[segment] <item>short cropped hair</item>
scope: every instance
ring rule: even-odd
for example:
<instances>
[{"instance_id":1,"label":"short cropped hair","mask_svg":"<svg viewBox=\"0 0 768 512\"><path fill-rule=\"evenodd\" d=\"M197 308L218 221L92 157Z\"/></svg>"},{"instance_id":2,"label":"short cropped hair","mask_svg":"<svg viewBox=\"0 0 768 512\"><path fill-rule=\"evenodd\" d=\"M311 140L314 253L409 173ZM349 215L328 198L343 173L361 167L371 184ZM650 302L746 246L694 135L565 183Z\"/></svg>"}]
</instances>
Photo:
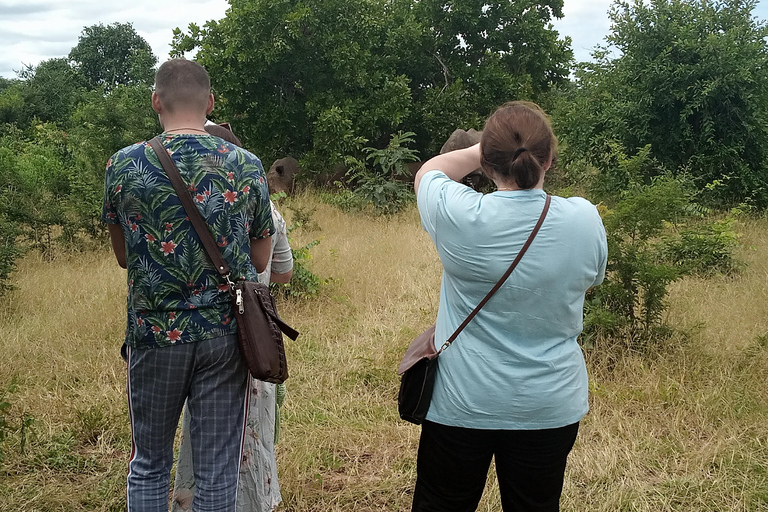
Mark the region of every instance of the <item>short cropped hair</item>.
<instances>
[{"instance_id":1,"label":"short cropped hair","mask_svg":"<svg viewBox=\"0 0 768 512\"><path fill-rule=\"evenodd\" d=\"M172 59L165 62L160 66L155 75L155 91L159 98L162 105L170 114L182 109L205 110L211 89L209 75L203 66L193 61L182 59Z\"/></svg>"}]
</instances>

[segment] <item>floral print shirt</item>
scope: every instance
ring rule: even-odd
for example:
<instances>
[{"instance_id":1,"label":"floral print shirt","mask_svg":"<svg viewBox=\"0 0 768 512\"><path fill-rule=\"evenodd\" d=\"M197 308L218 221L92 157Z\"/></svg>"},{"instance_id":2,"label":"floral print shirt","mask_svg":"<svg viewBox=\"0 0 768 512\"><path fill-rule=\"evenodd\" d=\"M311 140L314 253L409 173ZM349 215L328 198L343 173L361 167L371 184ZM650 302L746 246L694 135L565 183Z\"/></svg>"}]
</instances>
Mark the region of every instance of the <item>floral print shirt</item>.
<instances>
[{"instance_id":1,"label":"floral print shirt","mask_svg":"<svg viewBox=\"0 0 768 512\"><path fill-rule=\"evenodd\" d=\"M166 174L148 141L119 150L107 163L102 221L109 224L120 224L125 235L128 285L126 344L133 348L155 348L207 339L236 332L227 284L215 271ZM256 281L257 273L250 259L250 238L268 237L274 233L268 190L262 165L259 159L248 151L210 135L174 135L163 133L160 137L176 165L231 270L232 277Z\"/></svg>"}]
</instances>

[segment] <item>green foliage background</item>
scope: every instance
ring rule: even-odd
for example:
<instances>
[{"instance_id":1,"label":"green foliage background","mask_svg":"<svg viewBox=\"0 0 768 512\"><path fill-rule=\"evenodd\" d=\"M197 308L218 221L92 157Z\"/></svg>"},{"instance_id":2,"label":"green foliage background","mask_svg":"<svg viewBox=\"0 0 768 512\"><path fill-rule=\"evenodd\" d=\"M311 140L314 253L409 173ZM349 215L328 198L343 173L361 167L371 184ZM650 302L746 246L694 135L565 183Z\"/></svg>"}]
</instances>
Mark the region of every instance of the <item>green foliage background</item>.
<instances>
[{"instance_id":1,"label":"green foliage background","mask_svg":"<svg viewBox=\"0 0 768 512\"><path fill-rule=\"evenodd\" d=\"M54 58L20 71L18 80L0 80L0 247L0 291L10 286L9 276L15 266L15 260L26 250L38 250L52 257L55 249L78 250L89 247L105 233L99 221L103 191L104 170L108 159L117 149L152 136L160 130L157 119L148 101L154 74L153 67L157 60L144 39L138 36L130 24L115 24L109 26L97 25L84 30L77 45L67 58Z\"/></svg>"},{"instance_id":2,"label":"green foliage background","mask_svg":"<svg viewBox=\"0 0 768 512\"><path fill-rule=\"evenodd\" d=\"M562 15L562 0L533 1L437 0L253 0L233 2L225 18L201 27L191 24L186 32L176 29L173 47L176 56L197 48L196 59L208 68L224 116L235 122L247 145L268 160L290 154L304 159L308 172L319 173L344 160L329 150L329 133L338 142L359 153L355 143L360 137L381 149L398 130L416 132L416 150L423 155L434 155L455 128L481 127L483 119L500 104L512 98L538 99L553 87L567 81L572 54L569 39L561 39L548 22Z\"/></svg>"},{"instance_id":3,"label":"green foliage background","mask_svg":"<svg viewBox=\"0 0 768 512\"><path fill-rule=\"evenodd\" d=\"M575 72L577 81L563 94L557 110L558 132L567 144L567 156L570 162L578 160L593 165L610 180L616 180L614 160L607 158L616 147L631 157L648 146L648 153L659 165L646 169L645 182L667 170L676 176L688 175L697 187L706 190L701 199L711 206L728 207L747 201L762 208L768 206L766 150L768 139L768 77L766 36L768 32L765 22L751 16L757 1L749 0L704 1L656 0L649 1L616 1L610 11L612 30L604 47L594 50L595 61L578 65Z\"/></svg>"},{"instance_id":4,"label":"green foliage background","mask_svg":"<svg viewBox=\"0 0 768 512\"><path fill-rule=\"evenodd\" d=\"M589 295L586 334L645 338L662 329L667 286L687 273L729 273L739 270L731 255L737 241L736 222L728 210L762 212L768 204L768 173L764 148L768 146L768 27L751 15L756 1L616 0L610 11L612 28L604 46L594 50L594 62L574 64L569 39L560 37L549 22L562 15L563 0L303 0L232 0L225 19L174 31L172 47L176 57L192 51L210 73L217 98L214 119L230 122L247 145L267 163L286 154L300 158L306 177L338 179L342 189L328 200L342 207L392 214L413 199L406 164L435 154L454 128L481 128L484 118L500 104L513 99L536 100L552 114L561 145L557 174L548 184L564 195L579 193L601 205L611 249L607 283ZM77 249L104 235L99 221L104 163L115 150L158 133L160 128L149 101L155 56L129 23L87 27L67 57L51 59L20 71L17 79L0 81L0 290L8 287L16 258L30 248L52 255L56 247ZM298 272L306 289L320 289L315 276ZM296 256L307 259L310 247L303 247Z\"/></svg>"}]
</instances>

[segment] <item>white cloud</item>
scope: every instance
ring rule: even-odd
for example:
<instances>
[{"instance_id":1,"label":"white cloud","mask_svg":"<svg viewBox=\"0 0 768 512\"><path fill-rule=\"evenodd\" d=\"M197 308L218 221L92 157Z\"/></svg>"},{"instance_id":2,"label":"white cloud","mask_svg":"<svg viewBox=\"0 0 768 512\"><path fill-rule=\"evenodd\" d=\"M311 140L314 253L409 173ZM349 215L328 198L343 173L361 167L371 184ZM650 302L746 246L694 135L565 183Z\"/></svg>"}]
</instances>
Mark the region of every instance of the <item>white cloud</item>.
<instances>
[{"instance_id":1,"label":"white cloud","mask_svg":"<svg viewBox=\"0 0 768 512\"><path fill-rule=\"evenodd\" d=\"M42 60L66 56L77 43L82 30L86 27L100 23L107 25L115 22L132 23L137 33L146 39L161 62L168 58L173 29L177 27L184 29L191 23L202 25L209 20L223 18L229 6L226 0L189 0L173 2L164 2L145 0L135 0L128 2L120 2L89 0L53 0L26 2L0 0L0 47L4 48L0 56L0 76L11 78L16 76L15 70L21 69L24 64L36 65Z\"/></svg>"},{"instance_id":2,"label":"white cloud","mask_svg":"<svg viewBox=\"0 0 768 512\"><path fill-rule=\"evenodd\" d=\"M608 0L565 0L564 7L564 19L556 20L553 24L556 30L562 35L571 37L574 56L577 62L591 59L591 51L597 44L601 44L611 28L607 14L612 1Z\"/></svg>"},{"instance_id":3,"label":"white cloud","mask_svg":"<svg viewBox=\"0 0 768 512\"><path fill-rule=\"evenodd\" d=\"M191 22L203 26L207 20L223 18L228 7L227 0L185 0L173 2L163 2L155 0L131 0L127 2L116 2L108 0L34 0L28 1L0 0L0 47L4 48L0 56L0 76L15 77L14 70L21 69L22 63L34 65L45 59L66 56L71 48L76 45L83 28L99 23L131 22L138 33L146 39L161 62L167 59L174 27L185 29ZM613 0L564 0L564 18L553 23L559 34L572 37L572 46L577 61L591 60L590 51L598 44L603 42L610 29L607 13ZM768 0L758 2L754 14L761 19L768 17Z\"/></svg>"},{"instance_id":4,"label":"white cloud","mask_svg":"<svg viewBox=\"0 0 768 512\"><path fill-rule=\"evenodd\" d=\"M608 12L614 0L564 0L564 18L553 22L554 27L562 36L570 36L572 40L572 47L576 61L578 62L591 60L591 53L595 46L605 43L605 38L609 33L611 28ZM768 19L768 0L757 3L753 15L762 20Z\"/></svg>"}]
</instances>

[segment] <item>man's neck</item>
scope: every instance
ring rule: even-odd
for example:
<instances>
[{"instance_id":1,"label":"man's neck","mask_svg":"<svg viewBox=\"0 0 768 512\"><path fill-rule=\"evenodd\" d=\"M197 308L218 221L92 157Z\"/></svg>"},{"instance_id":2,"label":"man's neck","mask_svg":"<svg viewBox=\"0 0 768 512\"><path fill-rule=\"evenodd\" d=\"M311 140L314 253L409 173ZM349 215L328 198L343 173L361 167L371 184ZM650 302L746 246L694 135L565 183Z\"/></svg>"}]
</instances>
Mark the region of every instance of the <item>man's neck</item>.
<instances>
[{"instance_id":1,"label":"man's neck","mask_svg":"<svg viewBox=\"0 0 768 512\"><path fill-rule=\"evenodd\" d=\"M166 118L162 119L162 125L165 133L180 134L203 135L207 133L204 128L205 118L200 119L196 116L179 116L179 117Z\"/></svg>"}]
</instances>

